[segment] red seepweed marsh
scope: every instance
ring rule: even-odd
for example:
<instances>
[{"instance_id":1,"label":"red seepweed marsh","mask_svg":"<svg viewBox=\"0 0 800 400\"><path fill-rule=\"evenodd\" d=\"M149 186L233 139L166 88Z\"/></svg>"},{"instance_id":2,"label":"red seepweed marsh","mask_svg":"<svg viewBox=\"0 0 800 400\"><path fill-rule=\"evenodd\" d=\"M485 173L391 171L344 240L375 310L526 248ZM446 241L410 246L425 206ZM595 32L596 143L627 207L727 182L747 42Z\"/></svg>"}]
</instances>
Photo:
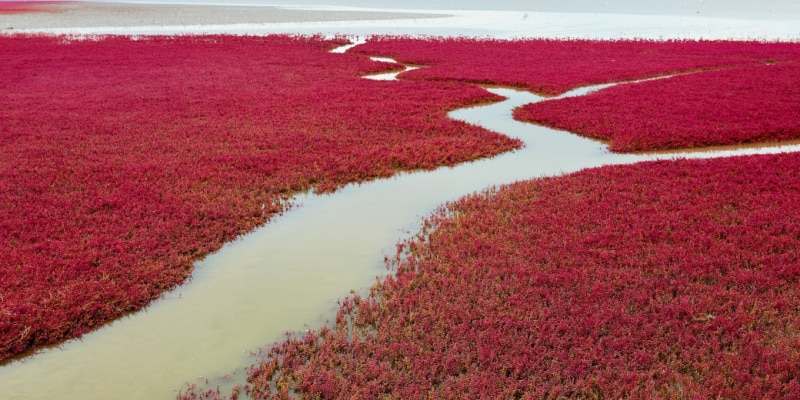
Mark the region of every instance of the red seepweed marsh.
<instances>
[{"instance_id":1,"label":"red seepweed marsh","mask_svg":"<svg viewBox=\"0 0 800 400\"><path fill-rule=\"evenodd\" d=\"M250 371L247 389L252 398L288 398L292 392L308 398L376 397L388 393L397 398L551 398L681 398L686 395L707 397L792 398L800 395L800 329L798 283L800 276L800 223L793 209L800 201L799 154L793 153L700 160L663 161L585 170L568 176L527 181L469 196L442 207L427 220L421 232L401 248L391 276L373 286L368 296L351 296L344 300L334 323L277 344L264 361Z\"/></svg>"},{"instance_id":2,"label":"red seepweed marsh","mask_svg":"<svg viewBox=\"0 0 800 400\"><path fill-rule=\"evenodd\" d=\"M72 335L140 306L184 279L192 262L285 209L283 198L311 187L327 192L348 182L388 176L400 170L433 168L483 157L519 147L520 142L446 118L446 109L498 100L497 96L455 80L495 82L496 76L425 78L418 82L365 83L358 76L397 67L371 62L364 56L333 57L325 52L342 41L288 37L242 38L222 36L171 38L105 38L95 41L16 36L5 42L8 50L29 56L6 60L6 67L25 80L4 83L4 103L15 105L4 112L4 154L11 154L2 173L8 207L3 218L12 246L4 276L10 299L22 299L5 313L9 352ZM410 335L390 351L375 347L389 358L363 364L353 354L330 355L354 366L354 378L311 367L317 358L310 357L308 365L292 364L298 342L287 340L250 376L253 390L264 394L274 371L294 379L294 369L319 372L312 385L298 379L293 389L323 394L375 390L413 395L429 389L457 397L475 388L491 389L531 368L531 357L493 350L492 340L513 340L532 320L485 312L484 326L474 319L459 325L434 315L427 320L415 308L400 317L393 306L385 317L413 331L420 328L468 329L486 341L485 352L459 360L426 344L426 335ZM670 184L676 172L709 171L686 180L707 189L696 194L720 192L722 215L728 217L726 207L744 201L747 191L764 189L750 178L717 188L718 174L740 175L736 160L687 163L662 163L621 169L614 167L546 181L549 186L575 186L553 194L589 201L616 176L620 183L614 192L602 192L610 205L595 211L608 218L626 212L611 206L673 199L682 186ZM561 375L538 377L557 393L677 393L672 390L699 390L698 378L714 380L715 393L744 393L700 367L709 366L705 352L685 367L670 362L673 353L665 352L665 361L676 373L655 376L647 372L662 365L636 353L634 372L625 376L623 389L610 385L608 375L594 374L590 348L587 357L549 366ZM539 251L546 242L539 236L519 243L516 263L492 263L515 253L503 246L494 253L493 233L519 238L520 223L477 224L477 239L450 238L454 256L463 250L466 260L454 258L447 270L479 260L477 278L498 277L486 287L507 290L502 267L512 265L517 275L538 274L525 251ZM340 315L355 317L355 325L343 320L308 336L312 351L334 344L367 348L375 343L355 341L335 330L359 329L370 338L376 306L393 294L387 288L402 280L417 291L428 285L411 265L428 261L410 254L370 298L346 298ZM591 236L565 214L559 229L578 229L572 242L601 259L593 267L598 271L613 267L600 261L626 259L632 249L623 242ZM747 163L768 179L777 205L792 201L795 190L785 169L793 158L773 156ZM779 244L791 239L792 230L773 231L774 210L748 207L733 214L750 213L744 221L722 222L717 233L738 225L770 234ZM512 207L528 207L526 196L504 188L484 197L494 212L524 215ZM692 229L699 222L671 209L645 206L646 213L630 214L629 227L646 225L662 211ZM757 347L766 340L777 340L774 332L752 325L747 357L773 357ZM675 72L669 62L660 67L657 59L644 71L611 74L608 80L625 80ZM730 321L709 302L707 311L690 308L676 321ZM778 383L753 374L763 393L793 389L790 375L775 375ZM636 238L650 240L664 253L677 250L655 233L642 228ZM790 291L792 254L767 243L790 262L782 281L764 283ZM418 364L390 354L403 346L423 350ZM715 204L695 200L700 211L717 218ZM468 42L452 48L467 51L498 45ZM578 262L568 270L585 279L592 270ZM413 292L440 305L442 291ZM451 214L445 213L427 227L438 233ZM500 312L509 300L501 296L485 303ZM781 57L793 57L796 46L775 45ZM502 385L510 396L526 394L526 387ZM717 66L713 56L683 68ZM762 55L745 52L741 64L756 63ZM711 237L685 235L678 238L701 244ZM52 63L53 50L65 49L62 64ZM492 203L507 193L522 203ZM389 366L404 368L394 381L379 374L395 372ZM429 382L415 375L431 369L447 375L431 374ZM780 364L792 369L797 356L790 354ZM538 214L566 213L554 204ZM578 320L554 313L562 326ZM734 287L729 296L748 296L747 290ZM577 184L595 172L604 178ZM27 288L28 277L45 286ZM542 84L533 78L515 86ZM426 250L432 259L450 256ZM653 179L653 190L649 186L634 179ZM587 304L609 293L603 288ZM642 190L626 196L624 188ZM92 92L98 81L109 83ZM453 340L475 337L454 334ZM617 283L592 282L610 287ZM791 333L792 321L783 324Z\"/></svg>"},{"instance_id":3,"label":"red seepweed marsh","mask_svg":"<svg viewBox=\"0 0 800 400\"><path fill-rule=\"evenodd\" d=\"M0 354L2 358L78 335L146 304L188 277L193 262L283 211L283 203L290 195L311 189L325 193L348 183L389 176L401 170L428 169L492 155L518 147L520 142L446 118L446 109L498 99L478 88L454 83L389 85L364 81L358 76L392 67L355 55L330 54L326 51L342 43L318 38L210 36L158 37L102 37L95 40L74 40L66 36L1 36L2 57L3 82L0 103L3 197L0 201L3 310L0 322Z\"/></svg>"},{"instance_id":4,"label":"red seepweed marsh","mask_svg":"<svg viewBox=\"0 0 800 400\"><path fill-rule=\"evenodd\" d=\"M796 223L784 214L800 193L794 173L799 158L796 153L693 161L683 160L599 168L565 176L518 183L453 202L428 219L420 234L403 246L389 276L376 284L367 296L353 295L343 300L336 321L278 343L258 366L251 369L244 391L253 398L284 398L296 394L310 398L371 397L389 393L400 398L526 397L679 397L685 394L707 396L785 397L798 395L797 315L792 314L799 270ZM777 49L789 66L795 62L797 44L665 43L694 50L704 58L683 64L677 72L693 71L703 80L700 70L722 68L747 72ZM451 65L405 48L409 40L388 38L372 48L370 42L355 51L393 57L404 51L398 58L429 66L400 76L407 79L455 80L488 83L506 70L490 68L466 79L447 69ZM461 61L495 45L501 54L504 43L460 40L454 50L437 42L413 41L416 48L434 47L430 53ZM674 62L659 63L656 55L647 67L634 72L611 69L608 80L631 80L676 72ZM644 48L672 61L678 58L655 42L622 42L612 46ZM557 73L515 82L515 86L537 87ZM694 81L679 77L662 79L678 86ZM773 141L769 126L759 125L765 141ZM758 119L758 112L737 117L752 124ZM629 85L647 94L650 81ZM732 101L744 106L753 99L741 95ZM773 99L796 99L797 93L791 91ZM792 117L762 102L756 106ZM540 41L535 44L559 48L558 42ZM558 100L565 103L592 97L580 96ZM708 47L717 47L719 58L707 53ZM609 74L600 67L588 74ZM198 393L196 388L185 393L187 399ZM220 395L212 390L205 394L213 399ZM645 116L657 124L659 116Z\"/></svg>"}]
</instances>

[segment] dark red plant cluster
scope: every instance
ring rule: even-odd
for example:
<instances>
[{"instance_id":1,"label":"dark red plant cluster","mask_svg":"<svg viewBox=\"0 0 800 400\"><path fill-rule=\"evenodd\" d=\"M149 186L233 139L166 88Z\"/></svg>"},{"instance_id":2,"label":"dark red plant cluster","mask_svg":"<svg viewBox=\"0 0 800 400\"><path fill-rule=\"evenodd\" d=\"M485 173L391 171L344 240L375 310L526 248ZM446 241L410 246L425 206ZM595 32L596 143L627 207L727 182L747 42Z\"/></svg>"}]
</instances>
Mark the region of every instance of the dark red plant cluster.
<instances>
[{"instance_id":1,"label":"dark red plant cluster","mask_svg":"<svg viewBox=\"0 0 800 400\"><path fill-rule=\"evenodd\" d=\"M347 183L389 176L400 170L428 169L493 155L519 147L520 142L446 118L449 109L498 99L477 87L456 83L380 82L361 79L359 75L399 68L394 64L377 63L357 54L332 54L327 51L345 41L308 37L268 36L101 37L83 38L15 35L0 37L0 268L0 360L37 346L75 337L114 318L140 308L189 276L193 262L284 210L288 195L310 189L327 193Z\"/></svg>"},{"instance_id":2,"label":"dark red plant cluster","mask_svg":"<svg viewBox=\"0 0 800 400\"><path fill-rule=\"evenodd\" d=\"M270 357L251 370L247 390L252 398L418 398L676 398L800 398L800 153L698 160L663 161L585 170L568 176L523 182L464 198L441 209L426 221L422 233L399 248L394 274L375 284L367 297L351 296L342 301L336 321L317 331L286 339L271 350ZM218 396L213 390L204 394L190 393L185 398Z\"/></svg>"},{"instance_id":3,"label":"dark red plant cluster","mask_svg":"<svg viewBox=\"0 0 800 400\"><path fill-rule=\"evenodd\" d=\"M735 66L782 62L790 60L800 61L800 44L788 42L697 41L685 40L663 41L639 40L576 40L534 39L516 40L457 38L414 38L376 37L352 50L365 54L392 57L405 64L416 64L428 66L402 74L403 79L418 80L448 80L521 87L543 95L556 95L578 87L604 83L627 81L692 71Z\"/></svg>"},{"instance_id":4,"label":"dark red plant cluster","mask_svg":"<svg viewBox=\"0 0 800 400\"><path fill-rule=\"evenodd\" d=\"M52 6L59 4L67 3L72 1L47 1L32 0L28 1L0 1L0 15L5 14L11 14L26 13L48 11L52 11L56 10Z\"/></svg>"},{"instance_id":5,"label":"dark red plant cluster","mask_svg":"<svg viewBox=\"0 0 800 400\"><path fill-rule=\"evenodd\" d=\"M750 66L702 72L611 87L588 95L554 100L526 105L516 110L514 115L516 119L571 131L581 135L610 141L610 151L628 152L749 143L774 142L800 138L800 61L779 64Z\"/></svg>"}]
</instances>

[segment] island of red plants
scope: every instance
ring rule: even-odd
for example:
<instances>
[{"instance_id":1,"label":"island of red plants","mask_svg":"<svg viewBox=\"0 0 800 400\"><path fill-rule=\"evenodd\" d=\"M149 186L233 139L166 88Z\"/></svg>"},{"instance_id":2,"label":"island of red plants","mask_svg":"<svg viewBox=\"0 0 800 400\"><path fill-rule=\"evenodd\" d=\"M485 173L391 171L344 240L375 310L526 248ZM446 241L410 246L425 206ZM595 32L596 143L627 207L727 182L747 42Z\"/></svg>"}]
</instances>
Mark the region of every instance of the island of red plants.
<instances>
[{"instance_id":1,"label":"island of red plants","mask_svg":"<svg viewBox=\"0 0 800 400\"><path fill-rule=\"evenodd\" d=\"M773 142L800 139L800 73L800 61L776 64L749 66L702 72L615 86L584 96L571 97L529 104L515 111L514 118L574 132L581 135L610 141L609 149L618 152L630 152L751 143Z\"/></svg>"},{"instance_id":2,"label":"island of red plants","mask_svg":"<svg viewBox=\"0 0 800 400\"><path fill-rule=\"evenodd\" d=\"M444 207L427 220L421 234L401 247L393 275L374 285L368 297L350 296L342 302L336 321L318 330L284 340L272 349L269 357L251 370L247 389L252 398L385 398L593 398L800 398L800 153L701 160L666 161L592 169L566 176L522 182L465 198Z\"/></svg>"},{"instance_id":3,"label":"island of red plants","mask_svg":"<svg viewBox=\"0 0 800 400\"><path fill-rule=\"evenodd\" d=\"M332 54L327 52L345 41L315 38L208 36L83 38L14 35L0 37L0 203L0 359L77 335L145 305L188 277L193 262L281 212L289 195L312 188L325 193L350 182L389 176L400 170L427 169L490 156L519 147L520 142L446 118L448 109L498 99L479 88L455 83L381 82L360 79L361 75L399 67L355 54Z\"/></svg>"}]
</instances>

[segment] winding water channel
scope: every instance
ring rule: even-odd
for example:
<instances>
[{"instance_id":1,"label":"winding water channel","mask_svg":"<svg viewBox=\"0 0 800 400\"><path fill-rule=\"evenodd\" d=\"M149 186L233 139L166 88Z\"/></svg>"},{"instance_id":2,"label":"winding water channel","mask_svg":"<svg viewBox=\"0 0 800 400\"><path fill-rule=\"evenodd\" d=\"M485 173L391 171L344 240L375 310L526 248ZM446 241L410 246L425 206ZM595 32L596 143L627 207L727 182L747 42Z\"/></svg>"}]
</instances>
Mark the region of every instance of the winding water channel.
<instances>
[{"instance_id":1,"label":"winding water channel","mask_svg":"<svg viewBox=\"0 0 800 400\"><path fill-rule=\"evenodd\" d=\"M373 284L375 277L386 273L382 258L393 254L395 243L415 232L421 219L439 204L488 187L525 179L562 174L600 165L629 163L660 158L674 158L676 154L624 155L610 153L600 143L571 134L513 120L510 114L515 107L543 99L536 95L511 89L489 88L493 92L508 98L501 103L452 111L449 116L525 141L525 148L492 158L429 172L404 173L396 177L358 185L350 185L330 195L299 195L293 200L297 207L255 232L223 247L220 251L197 263L191 280L144 310L64 345L0 367L0 396L4 399L58 399L125 398L170 399L185 382L225 374L251 362L250 352L281 337L284 333L317 327L335 312L336 300L348 294L351 289L363 290ZM700 158L800 150L800 145L751 149L678 154L682 157ZM593 88L583 88L564 95L580 96Z\"/></svg>"}]
</instances>

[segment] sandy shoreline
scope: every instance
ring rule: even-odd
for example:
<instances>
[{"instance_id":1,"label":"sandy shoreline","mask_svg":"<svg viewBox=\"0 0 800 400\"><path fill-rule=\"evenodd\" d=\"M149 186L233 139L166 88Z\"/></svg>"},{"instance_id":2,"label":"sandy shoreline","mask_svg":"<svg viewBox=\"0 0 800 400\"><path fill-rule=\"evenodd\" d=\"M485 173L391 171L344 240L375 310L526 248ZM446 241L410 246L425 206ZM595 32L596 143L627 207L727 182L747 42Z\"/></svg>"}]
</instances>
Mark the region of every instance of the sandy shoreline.
<instances>
[{"instance_id":1,"label":"sandy shoreline","mask_svg":"<svg viewBox=\"0 0 800 400\"><path fill-rule=\"evenodd\" d=\"M799 41L800 35L794 5L766 9L752 15L769 15L773 18L748 18L748 11L758 6L751 4L744 8L744 0L740 0L728 10L729 17L723 17L719 7L688 15L683 8L654 8L655 15L637 14L637 8L631 8L630 13L620 13L629 0L616 0L613 4L603 8L583 6L585 0L575 0L578 4L545 5L518 0L516 11L470 9L442 1L431 0L427 7L413 8L414 2L399 4L385 0L375 0L375 4L367 8L357 0L342 0L340 5L332 6L324 3L333 0L303 0L287 6L270 0L240 0L243 5L215 5L213 0L141 0L137 3L107 0L91 2L77 1L48 6L51 10L16 14L0 14L0 35L17 32L32 33L92 35L117 34L127 35L220 34L251 35L286 34L364 37L373 35L418 36L459 36L514 39L518 38L611 39L706 39Z\"/></svg>"},{"instance_id":2,"label":"sandy shoreline","mask_svg":"<svg viewBox=\"0 0 800 400\"><path fill-rule=\"evenodd\" d=\"M185 26L208 25L288 23L339 21L367 21L399 19L444 17L446 14L422 13L409 13L366 11L342 11L289 9L270 6L239 6L123 3L89 2L72 2L49 6L45 12L36 12L12 14L0 14L0 28L5 31L71 28L158 26Z\"/></svg>"}]
</instances>

